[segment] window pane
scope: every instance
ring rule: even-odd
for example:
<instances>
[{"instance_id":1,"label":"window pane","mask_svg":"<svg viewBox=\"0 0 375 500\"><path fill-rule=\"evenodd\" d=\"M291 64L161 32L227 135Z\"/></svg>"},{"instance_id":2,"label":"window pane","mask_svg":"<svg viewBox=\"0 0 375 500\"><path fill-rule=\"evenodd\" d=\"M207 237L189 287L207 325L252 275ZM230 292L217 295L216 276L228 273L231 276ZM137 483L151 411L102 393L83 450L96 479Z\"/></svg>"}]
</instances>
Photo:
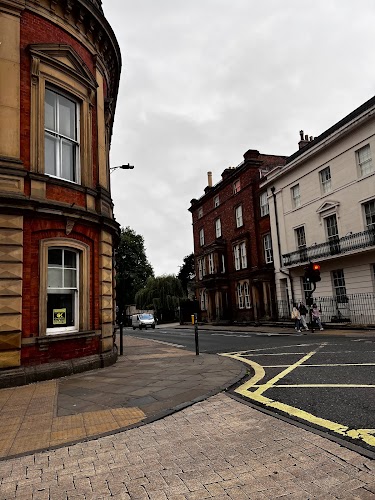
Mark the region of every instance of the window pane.
<instances>
[{"instance_id":1,"label":"window pane","mask_svg":"<svg viewBox=\"0 0 375 500\"><path fill-rule=\"evenodd\" d=\"M61 269L55 268L49 268L48 271L48 287L51 288L61 288L63 285L63 272L61 267Z\"/></svg>"},{"instance_id":2,"label":"window pane","mask_svg":"<svg viewBox=\"0 0 375 500\"><path fill-rule=\"evenodd\" d=\"M64 287L67 288L75 288L76 286L76 270L74 269L64 269Z\"/></svg>"},{"instance_id":3,"label":"window pane","mask_svg":"<svg viewBox=\"0 0 375 500\"><path fill-rule=\"evenodd\" d=\"M59 133L76 141L75 108L75 103L60 95L58 96L59 102Z\"/></svg>"},{"instance_id":4,"label":"window pane","mask_svg":"<svg viewBox=\"0 0 375 500\"><path fill-rule=\"evenodd\" d=\"M62 141L62 168L61 177L68 180L76 182L75 173L75 145L66 141Z\"/></svg>"},{"instance_id":5,"label":"window pane","mask_svg":"<svg viewBox=\"0 0 375 500\"><path fill-rule=\"evenodd\" d=\"M50 90L46 89L45 94L45 128L54 131L56 131L55 121L56 99L56 95L52 92Z\"/></svg>"},{"instance_id":6,"label":"window pane","mask_svg":"<svg viewBox=\"0 0 375 500\"><path fill-rule=\"evenodd\" d=\"M69 250L64 250L64 267L67 268L76 268L76 253Z\"/></svg>"},{"instance_id":7,"label":"window pane","mask_svg":"<svg viewBox=\"0 0 375 500\"><path fill-rule=\"evenodd\" d=\"M52 175L56 175L56 150L57 140L47 134L45 136L45 173Z\"/></svg>"},{"instance_id":8,"label":"window pane","mask_svg":"<svg viewBox=\"0 0 375 500\"><path fill-rule=\"evenodd\" d=\"M62 251L63 250L59 249L50 248L48 251L48 265L53 265L54 267L58 266L62 266Z\"/></svg>"},{"instance_id":9,"label":"window pane","mask_svg":"<svg viewBox=\"0 0 375 500\"><path fill-rule=\"evenodd\" d=\"M47 297L47 328L58 328L69 327L74 326L75 294L73 291L72 293L61 293L57 294L49 293Z\"/></svg>"}]
</instances>

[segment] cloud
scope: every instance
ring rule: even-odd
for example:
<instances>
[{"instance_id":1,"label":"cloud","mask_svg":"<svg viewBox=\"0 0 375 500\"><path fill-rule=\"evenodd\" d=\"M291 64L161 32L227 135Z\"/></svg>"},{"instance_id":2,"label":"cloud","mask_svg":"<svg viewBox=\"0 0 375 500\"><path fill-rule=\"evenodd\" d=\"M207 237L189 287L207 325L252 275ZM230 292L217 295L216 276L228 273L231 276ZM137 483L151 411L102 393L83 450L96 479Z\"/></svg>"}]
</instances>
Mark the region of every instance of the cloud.
<instances>
[{"instance_id":1,"label":"cloud","mask_svg":"<svg viewBox=\"0 0 375 500\"><path fill-rule=\"evenodd\" d=\"M138 0L103 0L103 9L118 39L122 51L123 66L112 140L111 165L130 163L136 166L133 171L115 171L111 177L116 219L123 226L129 226L144 237L148 257L157 274L177 273L184 257L193 251L191 219L189 211L190 199L202 197L207 181L207 171L212 171L214 184L225 167L239 165L245 151L251 148L270 154L291 154L296 150L301 128L309 135L317 136L374 94L374 73L371 50L374 45L374 9L370 0L362 0L354 5L350 0L318 0L311 2L268 0L261 2L245 0Z\"/></svg>"}]
</instances>

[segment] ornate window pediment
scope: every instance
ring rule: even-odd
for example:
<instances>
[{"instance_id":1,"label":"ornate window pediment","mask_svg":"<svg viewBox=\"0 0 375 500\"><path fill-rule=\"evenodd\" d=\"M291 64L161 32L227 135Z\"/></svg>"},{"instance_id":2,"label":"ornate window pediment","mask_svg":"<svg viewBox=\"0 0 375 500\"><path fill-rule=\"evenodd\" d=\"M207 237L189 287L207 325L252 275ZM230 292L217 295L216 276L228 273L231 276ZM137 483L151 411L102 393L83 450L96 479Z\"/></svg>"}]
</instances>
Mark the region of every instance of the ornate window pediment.
<instances>
[{"instance_id":1,"label":"ornate window pediment","mask_svg":"<svg viewBox=\"0 0 375 500\"><path fill-rule=\"evenodd\" d=\"M336 213L339 218L339 212L340 202L334 201L328 201L324 203L323 203L316 211L320 218L325 216L329 214L330 213Z\"/></svg>"},{"instance_id":2,"label":"ornate window pediment","mask_svg":"<svg viewBox=\"0 0 375 500\"><path fill-rule=\"evenodd\" d=\"M29 47L33 62L32 67L32 74L39 77L39 63L41 61L74 78L74 80L79 80L84 86L88 86L95 90L99 86L83 60L71 46L64 44L31 44Z\"/></svg>"}]
</instances>

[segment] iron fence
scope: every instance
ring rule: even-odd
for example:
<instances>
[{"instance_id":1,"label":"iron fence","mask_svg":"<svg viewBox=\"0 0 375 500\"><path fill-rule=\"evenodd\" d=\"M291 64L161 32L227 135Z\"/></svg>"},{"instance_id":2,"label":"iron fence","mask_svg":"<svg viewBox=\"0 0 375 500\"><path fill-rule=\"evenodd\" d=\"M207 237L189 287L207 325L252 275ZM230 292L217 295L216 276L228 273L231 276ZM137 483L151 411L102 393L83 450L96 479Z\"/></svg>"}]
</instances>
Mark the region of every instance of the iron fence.
<instances>
[{"instance_id":1,"label":"iron fence","mask_svg":"<svg viewBox=\"0 0 375 500\"><path fill-rule=\"evenodd\" d=\"M355 325L375 325L375 293L360 293L358 294L349 294L344 296L334 297L313 297L314 303L316 303L318 308L321 312L321 319L323 323L349 323ZM278 320L285 320L291 318L291 311L293 307L293 302L280 300L276 302L276 311Z\"/></svg>"}]
</instances>

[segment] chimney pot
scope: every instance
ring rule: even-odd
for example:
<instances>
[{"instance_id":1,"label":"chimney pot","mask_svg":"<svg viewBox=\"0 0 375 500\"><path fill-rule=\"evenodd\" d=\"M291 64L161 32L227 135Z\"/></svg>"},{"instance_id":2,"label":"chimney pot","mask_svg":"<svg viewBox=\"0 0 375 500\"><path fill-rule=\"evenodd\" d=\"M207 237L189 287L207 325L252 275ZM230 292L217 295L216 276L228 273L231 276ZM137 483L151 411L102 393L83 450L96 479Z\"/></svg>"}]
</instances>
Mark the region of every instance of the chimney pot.
<instances>
[{"instance_id":1,"label":"chimney pot","mask_svg":"<svg viewBox=\"0 0 375 500\"><path fill-rule=\"evenodd\" d=\"M211 187L212 187L212 173L210 170L208 173L207 171L208 179L208 186Z\"/></svg>"}]
</instances>

